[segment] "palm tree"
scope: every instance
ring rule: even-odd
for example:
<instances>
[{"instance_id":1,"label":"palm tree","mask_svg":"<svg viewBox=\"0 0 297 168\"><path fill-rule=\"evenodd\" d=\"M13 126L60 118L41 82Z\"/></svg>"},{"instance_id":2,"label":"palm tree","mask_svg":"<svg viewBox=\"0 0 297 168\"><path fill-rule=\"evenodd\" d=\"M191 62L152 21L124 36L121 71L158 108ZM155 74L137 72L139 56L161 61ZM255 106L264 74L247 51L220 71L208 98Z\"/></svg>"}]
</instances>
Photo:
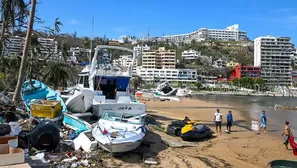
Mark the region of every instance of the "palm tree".
<instances>
[{"instance_id":1,"label":"palm tree","mask_svg":"<svg viewBox=\"0 0 297 168\"><path fill-rule=\"evenodd\" d=\"M23 53L20 67L19 71L18 80L15 90L13 98L13 101L15 105L18 105L20 98L21 88L25 78L27 66L28 58L28 50L31 39L31 36L33 31L33 27L35 15L36 7L36 0L31 0L31 6L29 23L26 36L25 43L23 50Z\"/></svg>"},{"instance_id":2,"label":"palm tree","mask_svg":"<svg viewBox=\"0 0 297 168\"><path fill-rule=\"evenodd\" d=\"M133 89L137 89L139 87L143 84L145 83L140 76L137 76L132 78L132 83L131 81L132 87Z\"/></svg>"},{"instance_id":3,"label":"palm tree","mask_svg":"<svg viewBox=\"0 0 297 168\"><path fill-rule=\"evenodd\" d=\"M47 56L44 60L43 64L45 64L48 59L52 56L53 52L52 50L51 52L51 48L54 46L56 38L60 31L60 26L63 26L63 23L58 19L60 18L56 18L54 24L54 28L46 27L46 28L51 35L53 36L53 40L50 48L48 51L48 55Z\"/></svg>"},{"instance_id":4,"label":"palm tree","mask_svg":"<svg viewBox=\"0 0 297 168\"><path fill-rule=\"evenodd\" d=\"M48 84L53 86L54 89L57 89L61 84L64 86L66 86L68 81L72 78L74 74L71 72L73 72L73 68L69 64L62 62L54 62L52 61L47 63L47 69L44 75L43 80L47 82Z\"/></svg>"},{"instance_id":5,"label":"palm tree","mask_svg":"<svg viewBox=\"0 0 297 168\"><path fill-rule=\"evenodd\" d=\"M65 40L63 40L61 44L61 47L62 57L65 63L67 62L67 60L69 57L67 49L67 45Z\"/></svg>"},{"instance_id":6,"label":"palm tree","mask_svg":"<svg viewBox=\"0 0 297 168\"><path fill-rule=\"evenodd\" d=\"M9 28L13 29L15 26L15 22L17 21L21 23L23 23L26 17L27 11L26 5L24 1L25 0L2 0L0 6L0 10L2 17L2 26L0 34L0 52L2 57L2 61L4 61L3 58L3 43L5 43L5 41L8 31ZM5 69L4 65L3 63L3 69Z\"/></svg>"}]
</instances>

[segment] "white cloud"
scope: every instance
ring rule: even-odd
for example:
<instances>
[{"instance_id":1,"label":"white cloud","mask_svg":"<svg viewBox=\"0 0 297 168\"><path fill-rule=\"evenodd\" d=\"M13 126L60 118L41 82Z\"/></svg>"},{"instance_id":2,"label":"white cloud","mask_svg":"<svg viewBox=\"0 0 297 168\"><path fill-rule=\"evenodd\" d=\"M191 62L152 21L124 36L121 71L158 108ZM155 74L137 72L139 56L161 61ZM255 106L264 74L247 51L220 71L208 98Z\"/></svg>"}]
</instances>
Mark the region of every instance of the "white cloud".
<instances>
[{"instance_id":1,"label":"white cloud","mask_svg":"<svg viewBox=\"0 0 297 168\"><path fill-rule=\"evenodd\" d=\"M69 22L74 25L80 23L75 19L73 19Z\"/></svg>"}]
</instances>

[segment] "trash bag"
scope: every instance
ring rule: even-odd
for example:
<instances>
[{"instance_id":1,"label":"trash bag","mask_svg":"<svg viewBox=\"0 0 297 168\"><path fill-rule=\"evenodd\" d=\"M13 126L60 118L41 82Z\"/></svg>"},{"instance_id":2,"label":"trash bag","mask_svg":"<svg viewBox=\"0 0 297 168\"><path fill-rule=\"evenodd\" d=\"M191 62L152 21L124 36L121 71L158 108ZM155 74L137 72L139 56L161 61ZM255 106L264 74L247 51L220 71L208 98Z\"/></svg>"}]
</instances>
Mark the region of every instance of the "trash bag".
<instances>
[{"instance_id":1,"label":"trash bag","mask_svg":"<svg viewBox=\"0 0 297 168\"><path fill-rule=\"evenodd\" d=\"M11 126L8 124L0 124L0 136L3 136L11 133Z\"/></svg>"},{"instance_id":2,"label":"trash bag","mask_svg":"<svg viewBox=\"0 0 297 168\"><path fill-rule=\"evenodd\" d=\"M57 125L57 124L52 121L47 120L43 120L33 129L30 136L30 140L31 146L39 150L53 150L59 145L60 141L60 131Z\"/></svg>"}]
</instances>

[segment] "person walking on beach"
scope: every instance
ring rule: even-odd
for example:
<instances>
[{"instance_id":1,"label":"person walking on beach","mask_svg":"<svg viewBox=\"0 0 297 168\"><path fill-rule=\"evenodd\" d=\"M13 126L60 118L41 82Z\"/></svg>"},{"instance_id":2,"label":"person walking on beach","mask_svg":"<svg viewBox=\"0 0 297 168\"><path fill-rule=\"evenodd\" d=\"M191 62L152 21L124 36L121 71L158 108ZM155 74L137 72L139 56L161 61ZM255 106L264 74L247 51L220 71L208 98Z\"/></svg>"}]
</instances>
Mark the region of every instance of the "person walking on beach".
<instances>
[{"instance_id":1,"label":"person walking on beach","mask_svg":"<svg viewBox=\"0 0 297 168\"><path fill-rule=\"evenodd\" d=\"M230 110L229 110L226 119L227 117L227 130L231 132L231 129L233 121L232 111Z\"/></svg>"},{"instance_id":2,"label":"person walking on beach","mask_svg":"<svg viewBox=\"0 0 297 168\"><path fill-rule=\"evenodd\" d=\"M289 139L291 135L292 137L292 133L291 130L289 126L289 121L285 121L284 131L282 135L283 137L285 134L284 140L284 144L287 150L288 150Z\"/></svg>"},{"instance_id":3,"label":"person walking on beach","mask_svg":"<svg viewBox=\"0 0 297 168\"><path fill-rule=\"evenodd\" d=\"M217 109L217 112L215 113L214 120L216 127L216 132L218 132L218 126L219 128L220 133L221 131L222 118L222 114L220 113L220 109Z\"/></svg>"},{"instance_id":4,"label":"person walking on beach","mask_svg":"<svg viewBox=\"0 0 297 168\"><path fill-rule=\"evenodd\" d=\"M258 133L260 133L260 131L262 128L263 127L264 128L264 132L268 131L266 129L267 118L266 117L266 112L263 110L260 118L261 124L259 128Z\"/></svg>"}]
</instances>

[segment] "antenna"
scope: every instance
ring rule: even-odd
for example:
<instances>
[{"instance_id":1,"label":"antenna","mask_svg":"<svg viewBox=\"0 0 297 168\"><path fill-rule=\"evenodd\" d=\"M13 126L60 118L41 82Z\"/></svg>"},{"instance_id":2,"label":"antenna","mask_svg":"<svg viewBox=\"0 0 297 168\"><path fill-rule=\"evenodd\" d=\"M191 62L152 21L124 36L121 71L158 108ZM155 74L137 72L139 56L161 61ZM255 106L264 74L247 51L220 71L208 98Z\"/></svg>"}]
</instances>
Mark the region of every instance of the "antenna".
<instances>
[{"instance_id":1,"label":"antenna","mask_svg":"<svg viewBox=\"0 0 297 168\"><path fill-rule=\"evenodd\" d=\"M89 60L91 64L92 59L92 55L93 41L93 36L94 22L94 16L92 19L92 33L91 37L90 50L90 58L89 59L91 60Z\"/></svg>"}]
</instances>

